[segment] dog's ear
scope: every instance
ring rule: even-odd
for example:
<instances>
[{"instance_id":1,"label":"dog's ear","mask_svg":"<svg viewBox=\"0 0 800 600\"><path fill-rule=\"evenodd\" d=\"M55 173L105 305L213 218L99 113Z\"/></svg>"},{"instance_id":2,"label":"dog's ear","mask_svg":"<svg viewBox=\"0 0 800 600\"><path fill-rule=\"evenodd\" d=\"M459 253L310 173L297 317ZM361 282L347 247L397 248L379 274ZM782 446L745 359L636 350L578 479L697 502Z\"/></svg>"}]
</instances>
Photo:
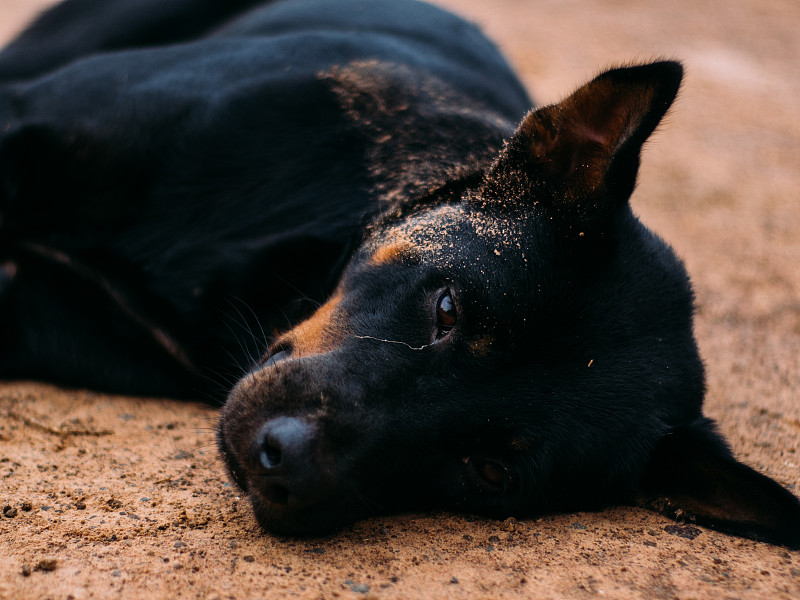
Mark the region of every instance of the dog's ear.
<instances>
[{"instance_id":1,"label":"dog's ear","mask_svg":"<svg viewBox=\"0 0 800 600\"><path fill-rule=\"evenodd\" d=\"M527 115L486 176L482 192L484 200L507 203L548 204L557 209L568 208L572 218L576 214L594 220L627 201L634 188L641 147L657 126L676 96L684 71L678 62L666 61L607 71L580 88L562 102L533 111Z\"/></svg>"},{"instance_id":2,"label":"dog's ear","mask_svg":"<svg viewBox=\"0 0 800 600\"><path fill-rule=\"evenodd\" d=\"M776 482L739 462L733 457L722 438L715 432L713 423L707 419L701 419L690 425L674 429L659 441L652 455L648 466L640 482L639 503L674 518L691 521L730 533L800 549L800 500Z\"/></svg>"}]
</instances>

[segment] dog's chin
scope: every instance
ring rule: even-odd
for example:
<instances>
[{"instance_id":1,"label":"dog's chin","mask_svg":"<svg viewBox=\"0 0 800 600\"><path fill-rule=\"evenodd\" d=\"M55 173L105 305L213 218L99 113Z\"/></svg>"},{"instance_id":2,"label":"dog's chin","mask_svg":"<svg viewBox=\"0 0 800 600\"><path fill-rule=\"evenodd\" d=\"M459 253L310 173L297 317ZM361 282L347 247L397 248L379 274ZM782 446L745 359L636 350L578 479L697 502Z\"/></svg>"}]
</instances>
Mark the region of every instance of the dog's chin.
<instances>
[{"instance_id":1,"label":"dog's chin","mask_svg":"<svg viewBox=\"0 0 800 600\"><path fill-rule=\"evenodd\" d=\"M268 500L256 492L251 491L248 495L257 521L266 532L279 536L292 537L311 537L329 535L346 527L365 515L357 515L352 511L326 504L296 509L286 505Z\"/></svg>"}]
</instances>

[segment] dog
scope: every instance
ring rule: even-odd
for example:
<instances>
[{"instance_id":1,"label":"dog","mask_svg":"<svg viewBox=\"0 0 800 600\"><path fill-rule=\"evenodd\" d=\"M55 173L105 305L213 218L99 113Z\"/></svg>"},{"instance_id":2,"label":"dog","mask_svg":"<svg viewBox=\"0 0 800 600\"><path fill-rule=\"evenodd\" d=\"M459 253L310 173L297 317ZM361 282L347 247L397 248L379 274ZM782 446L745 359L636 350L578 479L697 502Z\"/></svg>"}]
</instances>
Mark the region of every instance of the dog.
<instances>
[{"instance_id":1,"label":"dog","mask_svg":"<svg viewBox=\"0 0 800 600\"><path fill-rule=\"evenodd\" d=\"M552 511L590 510L614 503L637 504L735 534L800 548L800 501L776 482L737 462L703 410L704 371L693 334L693 294L685 268L668 245L639 222L629 207L642 149L678 93L683 67L669 60L608 69L559 103L531 110L533 103L497 49L472 24L415 0L285 0L273 2L198 0L68 0L44 13L0 55L0 376L35 378L127 394L225 398L217 430L220 450L233 480L249 498L258 521L269 532L297 535L329 531L370 515L411 510L449 509L503 518Z\"/></svg>"}]
</instances>

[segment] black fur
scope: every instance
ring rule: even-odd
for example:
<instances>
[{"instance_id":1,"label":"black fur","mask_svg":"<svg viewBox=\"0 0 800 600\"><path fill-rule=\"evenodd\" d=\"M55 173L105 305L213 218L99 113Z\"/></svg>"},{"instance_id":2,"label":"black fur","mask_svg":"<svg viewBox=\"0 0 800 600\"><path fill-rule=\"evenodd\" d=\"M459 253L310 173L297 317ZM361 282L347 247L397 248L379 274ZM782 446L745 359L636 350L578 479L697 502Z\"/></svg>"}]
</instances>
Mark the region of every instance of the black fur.
<instances>
[{"instance_id":1,"label":"black fur","mask_svg":"<svg viewBox=\"0 0 800 600\"><path fill-rule=\"evenodd\" d=\"M371 514L410 509L450 508L503 517L633 502L740 535L800 546L800 502L777 484L736 461L701 410L705 377L692 332L693 296L685 270L670 248L636 219L627 203L635 184L641 149L677 95L683 69L671 61L608 70L558 104L526 113L532 103L499 53L474 27L440 10L417 2L372 0L250 2L122 0L70 0L46 13L0 55L0 377L31 377L125 393L226 398L218 430L221 453L265 529L288 533L319 532Z\"/></svg>"}]
</instances>

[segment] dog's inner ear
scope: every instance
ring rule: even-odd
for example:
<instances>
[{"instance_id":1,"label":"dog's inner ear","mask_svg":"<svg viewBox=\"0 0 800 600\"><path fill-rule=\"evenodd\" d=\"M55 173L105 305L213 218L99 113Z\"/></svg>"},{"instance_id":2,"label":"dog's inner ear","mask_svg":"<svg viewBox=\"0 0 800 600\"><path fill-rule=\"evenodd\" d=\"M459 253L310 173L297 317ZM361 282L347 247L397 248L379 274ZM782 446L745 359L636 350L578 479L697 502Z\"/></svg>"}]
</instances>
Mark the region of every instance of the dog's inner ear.
<instances>
[{"instance_id":1,"label":"dog's inner ear","mask_svg":"<svg viewBox=\"0 0 800 600\"><path fill-rule=\"evenodd\" d=\"M674 518L689 520L727 532L796 548L800 546L800 500L773 480L735 460L709 421L702 419L693 425L677 429L663 437L657 445L640 484L640 503Z\"/></svg>"},{"instance_id":2,"label":"dog's inner ear","mask_svg":"<svg viewBox=\"0 0 800 600\"><path fill-rule=\"evenodd\" d=\"M651 64L607 71L579 89L560 103L535 110L528 114L486 177L484 195L505 201L549 202L558 205L582 205L583 210L627 201L634 188L641 147L659 123L676 96L682 76L682 66L675 62L660 62Z\"/></svg>"}]
</instances>

